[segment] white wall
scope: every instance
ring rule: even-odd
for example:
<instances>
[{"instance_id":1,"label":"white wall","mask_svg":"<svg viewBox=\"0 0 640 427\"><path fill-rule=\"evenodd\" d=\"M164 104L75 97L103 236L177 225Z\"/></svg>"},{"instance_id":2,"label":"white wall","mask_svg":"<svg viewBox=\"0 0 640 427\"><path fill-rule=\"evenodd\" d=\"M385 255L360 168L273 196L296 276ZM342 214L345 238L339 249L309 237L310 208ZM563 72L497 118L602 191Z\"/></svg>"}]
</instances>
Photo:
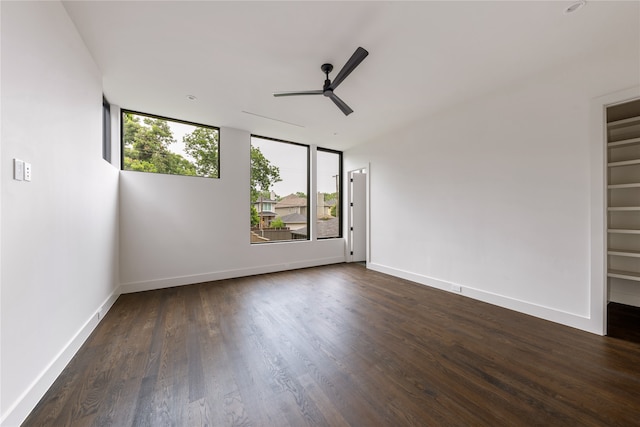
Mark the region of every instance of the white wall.
<instances>
[{"instance_id":1,"label":"white wall","mask_svg":"<svg viewBox=\"0 0 640 427\"><path fill-rule=\"evenodd\" d=\"M1 135L2 141L1 212L1 319L0 418L4 426L18 425L34 406L97 323L97 311L105 304L110 304L117 279L117 170L101 158L101 75L61 4L57 2L2 2ZM33 164L33 182L12 181L12 160L15 156Z\"/></svg>"},{"instance_id":2,"label":"white wall","mask_svg":"<svg viewBox=\"0 0 640 427\"><path fill-rule=\"evenodd\" d=\"M590 258L591 136L591 99L640 83L638 41L631 40L610 51L531 78L525 82L408 125L393 134L380 137L345 153L345 171L370 163L371 268L450 291L452 284L460 284L464 295L597 333L602 333L602 311L591 296Z\"/></svg>"},{"instance_id":3,"label":"white wall","mask_svg":"<svg viewBox=\"0 0 640 427\"><path fill-rule=\"evenodd\" d=\"M113 302L116 283L126 292L344 261L344 239L260 245L249 244L249 132L225 128L221 130L222 179L218 180L122 172L118 188L118 171L101 159L101 75L59 2L2 2L1 132L0 272L0 419L4 425L18 425L44 393L98 321L98 312ZM590 283L590 216L591 198L590 103L593 98L640 83L637 41L631 41L608 53L576 63L423 120L345 153L345 171L370 165L370 267L446 290L453 283L462 285L462 294L595 332ZM15 156L34 164L32 183L13 181L11 161Z\"/></svg>"},{"instance_id":4,"label":"white wall","mask_svg":"<svg viewBox=\"0 0 640 427\"><path fill-rule=\"evenodd\" d=\"M316 241L290 242L251 245L249 231L249 164L250 132L222 127L221 132L221 179L212 179L122 171L120 179L120 269L121 292L128 292L180 285L287 269L340 262L344 262L344 238Z\"/></svg>"}]
</instances>

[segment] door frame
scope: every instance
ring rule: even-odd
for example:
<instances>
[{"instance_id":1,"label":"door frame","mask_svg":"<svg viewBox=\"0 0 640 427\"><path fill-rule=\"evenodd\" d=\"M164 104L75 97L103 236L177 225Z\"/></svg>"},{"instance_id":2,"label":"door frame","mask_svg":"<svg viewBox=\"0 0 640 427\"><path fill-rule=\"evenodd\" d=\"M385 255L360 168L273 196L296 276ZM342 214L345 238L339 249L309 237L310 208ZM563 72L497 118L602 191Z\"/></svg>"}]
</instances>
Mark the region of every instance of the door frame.
<instances>
[{"instance_id":1,"label":"door frame","mask_svg":"<svg viewBox=\"0 0 640 427\"><path fill-rule=\"evenodd\" d=\"M347 195L348 197L346 205L348 210L348 218L346 230L347 236L346 258L347 262L353 262L353 255L351 255L351 249L353 246L351 230L353 220L350 205L353 199L351 180L352 174L362 172L358 172L364 170L366 175L365 184L365 218L366 223L365 232L365 254L365 262L367 265L371 262L370 227L370 162L365 166L349 170L347 174L347 186L348 190Z\"/></svg>"},{"instance_id":2,"label":"door frame","mask_svg":"<svg viewBox=\"0 0 640 427\"><path fill-rule=\"evenodd\" d=\"M640 97L640 85L592 99L591 104L591 150L591 154L590 241L590 303L587 330L602 335L607 335L607 306L608 302L607 257L607 170L607 140L606 109L611 106L635 100Z\"/></svg>"}]
</instances>

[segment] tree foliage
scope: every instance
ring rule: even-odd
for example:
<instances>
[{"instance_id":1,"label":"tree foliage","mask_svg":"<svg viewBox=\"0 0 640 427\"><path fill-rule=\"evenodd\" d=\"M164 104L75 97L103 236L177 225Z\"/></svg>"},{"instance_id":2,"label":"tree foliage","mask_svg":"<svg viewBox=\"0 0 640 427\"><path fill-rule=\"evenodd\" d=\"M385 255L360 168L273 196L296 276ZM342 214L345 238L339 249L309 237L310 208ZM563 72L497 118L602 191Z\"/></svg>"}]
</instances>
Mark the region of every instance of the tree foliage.
<instances>
[{"instance_id":1,"label":"tree foliage","mask_svg":"<svg viewBox=\"0 0 640 427\"><path fill-rule=\"evenodd\" d=\"M285 226L285 225L280 217L278 217L271 221L270 227L275 228L284 228Z\"/></svg>"},{"instance_id":2,"label":"tree foliage","mask_svg":"<svg viewBox=\"0 0 640 427\"><path fill-rule=\"evenodd\" d=\"M254 227L258 226L260 221L259 215L257 210L255 206L252 205L251 208L251 226Z\"/></svg>"},{"instance_id":3,"label":"tree foliage","mask_svg":"<svg viewBox=\"0 0 640 427\"><path fill-rule=\"evenodd\" d=\"M303 198L307 198L307 197L306 193L302 192L297 192L294 194L298 197Z\"/></svg>"},{"instance_id":4,"label":"tree foliage","mask_svg":"<svg viewBox=\"0 0 640 427\"><path fill-rule=\"evenodd\" d=\"M272 191L268 190L257 190L257 195L258 198L262 198L262 200L273 200L278 201L282 198L279 195L275 194L275 191L272 195Z\"/></svg>"},{"instance_id":5,"label":"tree foliage","mask_svg":"<svg viewBox=\"0 0 640 427\"><path fill-rule=\"evenodd\" d=\"M198 176L215 178L219 177L219 154L218 145L219 133L216 129L201 127L197 127L194 131L184 136L183 141L185 145L185 152L195 160L195 168Z\"/></svg>"},{"instance_id":6,"label":"tree foliage","mask_svg":"<svg viewBox=\"0 0 640 427\"><path fill-rule=\"evenodd\" d=\"M324 195L324 201L335 200L339 199L338 198L338 193L336 192L332 192L334 193L323 193Z\"/></svg>"},{"instance_id":7,"label":"tree foliage","mask_svg":"<svg viewBox=\"0 0 640 427\"><path fill-rule=\"evenodd\" d=\"M188 175L192 176L196 175L196 166L181 155L171 152L168 147L175 140L166 120L144 117L142 124L139 117L130 113L123 113L124 169L129 170L170 174Z\"/></svg>"},{"instance_id":8,"label":"tree foliage","mask_svg":"<svg viewBox=\"0 0 640 427\"><path fill-rule=\"evenodd\" d=\"M271 163L262 153L258 147L251 146L250 150L251 164L250 184L251 192L251 203L256 203L261 193L262 192L268 192L273 184L281 181L279 168Z\"/></svg>"}]
</instances>

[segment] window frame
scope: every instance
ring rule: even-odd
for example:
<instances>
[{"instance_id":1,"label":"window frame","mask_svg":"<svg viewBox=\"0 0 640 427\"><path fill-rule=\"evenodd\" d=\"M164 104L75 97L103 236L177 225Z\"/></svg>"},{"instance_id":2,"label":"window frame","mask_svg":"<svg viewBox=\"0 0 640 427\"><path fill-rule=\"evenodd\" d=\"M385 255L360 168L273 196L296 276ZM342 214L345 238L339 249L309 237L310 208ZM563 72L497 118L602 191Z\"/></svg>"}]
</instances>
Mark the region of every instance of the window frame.
<instances>
[{"instance_id":1,"label":"window frame","mask_svg":"<svg viewBox=\"0 0 640 427\"><path fill-rule=\"evenodd\" d=\"M142 172L145 173L154 173L159 175L180 176L187 176L195 178L216 179L221 179L222 174L221 167L221 135L220 128L216 126L199 123L152 114L122 108L120 111L120 166L121 171L136 172L134 171L124 169L124 160L125 156L124 143L124 114L128 113L140 116L169 121L192 126L214 129L218 132L218 150L217 163L218 177L207 177L196 175L195 176L178 174L168 174L153 172Z\"/></svg>"},{"instance_id":2,"label":"window frame","mask_svg":"<svg viewBox=\"0 0 640 427\"><path fill-rule=\"evenodd\" d=\"M110 104L107 100L103 94L102 101L102 127L103 125L102 134L102 156L104 160L110 163L112 158L111 123L111 111Z\"/></svg>"},{"instance_id":3,"label":"window frame","mask_svg":"<svg viewBox=\"0 0 640 427\"><path fill-rule=\"evenodd\" d=\"M343 211L342 207L343 187L343 152L341 151L320 147L316 147L316 152L320 151L330 153L337 154L338 156L339 165L338 172L339 176L338 185L338 198L336 201L336 207L339 211L338 222L338 235L336 236L319 237L316 232L316 240L338 239L343 237ZM315 171L316 177L316 187L317 185L318 177L317 170ZM316 216L316 224L318 220ZM316 157L316 163L317 161L317 155Z\"/></svg>"},{"instance_id":4,"label":"window frame","mask_svg":"<svg viewBox=\"0 0 640 427\"><path fill-rule=\"evenodd\" d=\"M276 138L268 137L251 133L250 136L250 144L253 137L270 141L294 145L306 148L307 152L306 159L306 181L307 207L306 211L307 229L307 234L306 239L300 239L280 240L265 242L250 242L251 245L262 245L272 243L308 242L312 240L311 235L311 229L310 225L311 219L310 195L311 185L311 146L306 144L284 140ZM274 212L275 210L275 204L274 206Z\"/></svg>"}]
</instances>

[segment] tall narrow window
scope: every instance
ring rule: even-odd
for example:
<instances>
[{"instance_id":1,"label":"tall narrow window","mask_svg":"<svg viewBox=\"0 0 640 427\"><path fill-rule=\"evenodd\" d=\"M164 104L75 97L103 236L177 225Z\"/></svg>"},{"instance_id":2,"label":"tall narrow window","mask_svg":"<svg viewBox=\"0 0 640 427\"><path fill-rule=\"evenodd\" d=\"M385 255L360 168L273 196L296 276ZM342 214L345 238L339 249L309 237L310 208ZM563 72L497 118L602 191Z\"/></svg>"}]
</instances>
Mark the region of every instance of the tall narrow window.
<instances>
[{"instance_id":1,"label":"tall narrow window","mask_svg":"<svg viewBox=\"0 0 640 427\"><path fill-rule=\"evenodd\" d=\"M318 239L329 238L337 238L342 236L341 206L342 162L342 153L325 149L317 148L317 169L316 173L317 191L317 220L316 222Z\"/></svg>"},{"instance_id":2,"label":"tall narrow window","mask_svg":"<svg viewBox=\"0 0 640 427\"><path fill-rule=\"evenodd\" d=\"M262 137L251 136L251 198L250 202L251 218L251 243L262 243L309 239L309 211L308 207L309 183L309 146Z\"/></svg>"},{"instance_id":3,"label":"tall narrow window","mask_svg":"<svg viewBox=\"0 0 640 427\"><path fill-rule=\"evenodd\" d=\"M103 124L102 143L102 155L104 160L111 163L111 126L110 105L103 95L103 113L102 120L103 118L102 126Z\"/></svg>"},{"instance_id":4,"label":"tall narrow window","mask_svg":"<svg viewBox=\"0 0 640 427\"><path fill-rule=\"evenodd\" d=\"M167 174L197 176L211 178L219 178L220 174L219 145L219 129L215 127L140 113L122 110L122 140L123 156L122 169L127 170Z\"/></svg>"}]
</instances>

